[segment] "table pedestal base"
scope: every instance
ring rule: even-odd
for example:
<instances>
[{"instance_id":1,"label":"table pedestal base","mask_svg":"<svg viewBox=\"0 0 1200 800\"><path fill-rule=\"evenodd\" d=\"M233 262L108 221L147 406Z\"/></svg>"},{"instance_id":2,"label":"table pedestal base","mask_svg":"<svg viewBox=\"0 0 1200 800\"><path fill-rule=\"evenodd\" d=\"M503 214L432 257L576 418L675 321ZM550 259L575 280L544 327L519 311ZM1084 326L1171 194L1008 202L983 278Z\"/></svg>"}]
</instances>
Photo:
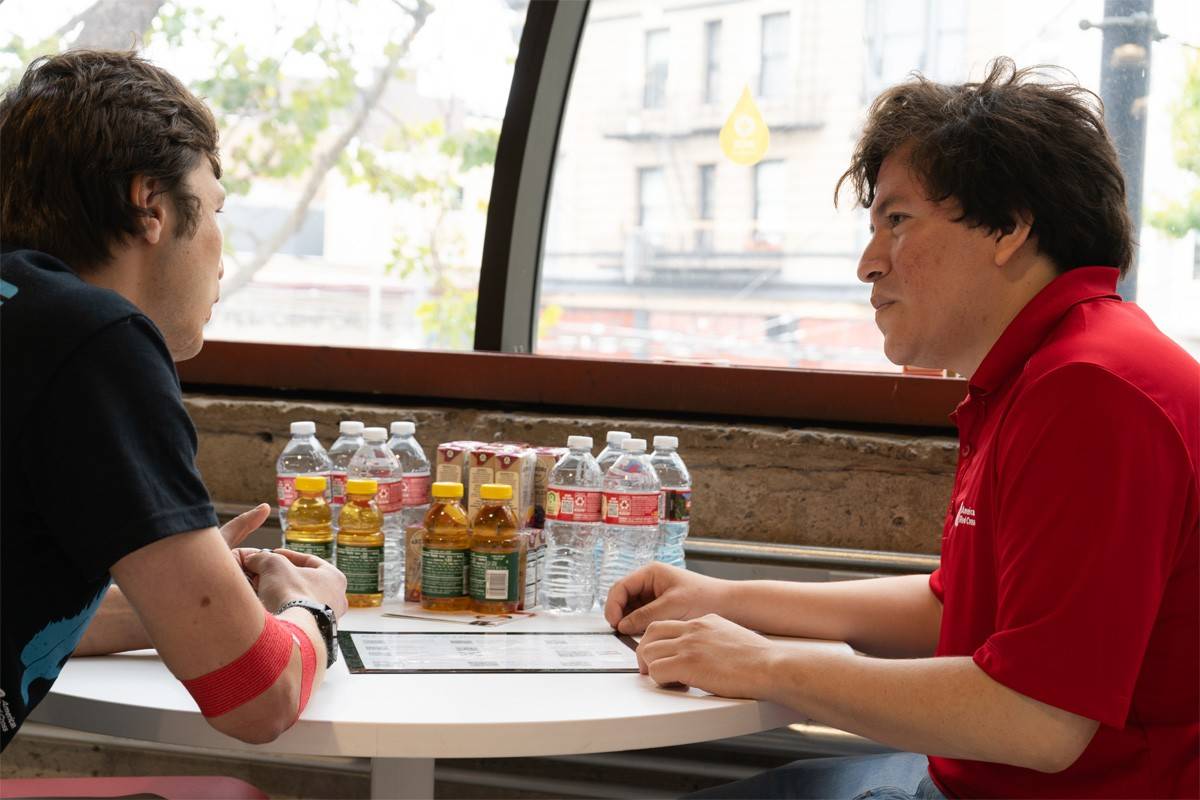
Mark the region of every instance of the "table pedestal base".
<instances>
[{"instance_id":1,"label":"table pedestal base","mask_svg":"<svg viewBox=\"0 0 1200 800\"><path fill-rule=\"evenodd\" d=\"M431 758L396 758L374 757L371 763L371 776L370 797L374 800L432 800L434 796L434 770L435 760Z\"/></svg>"}]
</instances>

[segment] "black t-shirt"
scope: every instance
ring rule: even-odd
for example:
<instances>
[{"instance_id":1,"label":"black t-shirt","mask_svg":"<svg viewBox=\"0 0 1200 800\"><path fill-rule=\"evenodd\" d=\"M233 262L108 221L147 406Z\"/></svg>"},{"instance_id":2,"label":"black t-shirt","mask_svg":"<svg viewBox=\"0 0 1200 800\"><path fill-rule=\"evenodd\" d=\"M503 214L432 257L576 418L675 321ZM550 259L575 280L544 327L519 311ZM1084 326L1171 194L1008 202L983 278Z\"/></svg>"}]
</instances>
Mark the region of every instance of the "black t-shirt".
<instances>
[{"instance_id":1,"label":"black t-shirt","mask_svg":"<svg viewBox=\"0 0 1200 800\"><path fill-rule=\"evenodd\" d=\"M166 536L217 525L214 510L195 464L197 435L182 402L178 377L164 339L154 323L116 292L88 285L58 259L27 249L0 253L0 629L0 749L5 748L31 709L43 698L86 629L110 582L109 568L127 554Z\"/></svg>"}]
</instances>

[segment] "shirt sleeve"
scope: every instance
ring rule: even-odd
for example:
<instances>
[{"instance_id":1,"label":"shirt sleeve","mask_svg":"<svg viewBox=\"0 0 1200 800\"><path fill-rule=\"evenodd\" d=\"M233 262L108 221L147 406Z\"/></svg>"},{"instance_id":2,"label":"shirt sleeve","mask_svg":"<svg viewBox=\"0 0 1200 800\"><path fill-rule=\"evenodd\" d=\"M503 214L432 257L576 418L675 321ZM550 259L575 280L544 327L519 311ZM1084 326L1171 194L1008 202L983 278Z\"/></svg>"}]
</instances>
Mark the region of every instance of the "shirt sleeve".
<instances>
[{"instance_id":1,"label":"shirt sleeve","mask_svg":"<svg viewBox=\"0 0 1200 800\"><path fill-rule=\"evenodd\" d=\"M993 679L1029 697L1117 728L1123 727L1164 589L1179 552L1192 468L1178 432L1158 406L1136 388L1100 367L1080 364L1062 367L1036 381L1014 402L998 440L995 550L998 606L995 631L974 654L974 661Z\"/></svg>"},{"instance_id":2,"label":"shirt sleeve","mask_svg":"<svg viewBox=\"0 0 1200 800\"><path fill-rule=\"evenodd\" d=\"M126 555L154 541L178 533L215 526L217 518L196 465L197 437L183 403L178 378L167 348L156 328L144 317L131 317L106 327L81 345L61 366L42 397L36 417L42 421L23 433L23 463L29 466L27 486L62 549L84 574L101 574Z\"/></svg>"}]
</instances>

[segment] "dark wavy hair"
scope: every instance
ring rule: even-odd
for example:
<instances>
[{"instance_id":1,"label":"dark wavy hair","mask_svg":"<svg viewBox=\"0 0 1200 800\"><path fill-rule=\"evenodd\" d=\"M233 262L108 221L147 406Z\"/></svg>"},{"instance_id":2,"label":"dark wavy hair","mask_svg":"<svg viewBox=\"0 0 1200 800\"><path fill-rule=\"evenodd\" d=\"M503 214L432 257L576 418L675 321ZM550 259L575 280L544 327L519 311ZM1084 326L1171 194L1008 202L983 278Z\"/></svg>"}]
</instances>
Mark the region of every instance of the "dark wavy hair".
<instances>
[{"instance_id":1,"label":"dark wavy hair","mask_svg":"<svg viewBox=\"0 0 1200 800\"><path fill-rule=\"evenodd\" d=\"M200 200L186 188L185 176L206 157L218 179L221 175L216 122L208 108L173 76L132 52L75 50L36 59L0 102L0 234L7 248L24 247L48 253L77 268L97 267L111 260L113 245L140 232L147 211L130 202L131 181L137 174L158 180L160 191L168 194L179 214L178 236L194 236L199 220Z\"/></svg>"},{"instance_id":2,"label":"dark wavy hair","mask_svg":"<svg viewBox=\"0 0 1200 800\"><path fill-rule=\"evenodd\" d=\"M1126 204L1125 182L1113 144L1104 125L1101 99L1076 83L1057 82L1043 72L1047 67L1017 68L1010 58L999 58L991 63L982 82L943 86L919 75L882 93L872 105L850 165L835 187L835 206L843 184L849 180L862 207L873 205L880 166L886 157L911 143L911 166L934 203L953 198L961 208L959 220L992 233L1011 232L1021 216L1031 217L1038 250L1050 258L1060 273L1082 266L1115 266L1124 275L1133 258L1132 226Z\"/></svg>"}]
</instances>

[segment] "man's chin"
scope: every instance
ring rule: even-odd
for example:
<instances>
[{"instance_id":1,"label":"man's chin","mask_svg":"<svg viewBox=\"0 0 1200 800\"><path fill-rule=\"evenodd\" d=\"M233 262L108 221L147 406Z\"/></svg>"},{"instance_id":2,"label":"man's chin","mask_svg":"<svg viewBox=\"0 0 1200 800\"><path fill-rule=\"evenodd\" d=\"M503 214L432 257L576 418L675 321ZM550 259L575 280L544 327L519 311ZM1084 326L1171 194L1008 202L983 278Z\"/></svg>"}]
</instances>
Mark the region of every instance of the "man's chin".
<instances>
[{"instance_id":1,"label":"man's chin","mask_svg":"<svg viewBox=\"0 0 1200 800\"><path fill-rule=\"evenodd\" d=\"M172 358L176 363L188 360L199 354L202 349L204 342L202 333L186 344L176 347L171 347L171 352Z\"/></svg>"}]
</instances>

